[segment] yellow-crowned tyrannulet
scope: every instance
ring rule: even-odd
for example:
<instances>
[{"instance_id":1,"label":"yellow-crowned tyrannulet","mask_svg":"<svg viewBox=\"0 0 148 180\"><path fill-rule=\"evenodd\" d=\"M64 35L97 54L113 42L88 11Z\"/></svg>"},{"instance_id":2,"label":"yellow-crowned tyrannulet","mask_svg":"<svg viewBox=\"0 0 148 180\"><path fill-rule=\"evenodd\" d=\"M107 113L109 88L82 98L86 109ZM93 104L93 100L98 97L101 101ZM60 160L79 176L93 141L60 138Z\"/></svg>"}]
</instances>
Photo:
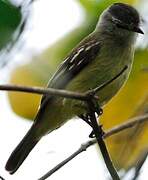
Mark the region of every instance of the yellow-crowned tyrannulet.
<instances>
[{"instance_id":1,"label":"yellow-crowned tyrannulet","mask_svg":"<svg viewBox=\"0 0 148 180\"><path fill-rule=\"evenodd\" d=\"M126 66L129 68L117 79L99 91L99 104L101 108L104 105L117 93L129 76L133 60L135 41L138 33L144 34L140 28L139 29L140 19L138 12L132 7L128 5L120 3L115 3L104 11L101 16L95 30L77 45L64 60L50 80L48 86L49 88L64 89L79 92L85 92L98 86L104 83L115 76ZM56 129L62 125L68 120L75 116L79 116L85 113L85 109L82 102L77 100L63 98L47 95L43 95L40 106L33 125L20 143L12 153L6 165L6 169L12 174L16 171L39 140L46 134Z\"/></svg>"}]
</instances>

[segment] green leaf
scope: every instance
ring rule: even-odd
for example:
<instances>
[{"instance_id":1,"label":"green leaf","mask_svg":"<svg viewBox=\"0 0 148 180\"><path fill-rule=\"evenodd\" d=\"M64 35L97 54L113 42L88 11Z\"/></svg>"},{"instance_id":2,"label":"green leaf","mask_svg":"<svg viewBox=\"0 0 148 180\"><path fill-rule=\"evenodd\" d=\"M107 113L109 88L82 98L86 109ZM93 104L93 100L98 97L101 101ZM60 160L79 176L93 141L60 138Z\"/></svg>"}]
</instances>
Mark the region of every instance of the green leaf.
<instances>
[{"instance_id":1,"label":"green leaf","mask_svg":"<svg viewBox=\"0 0 148 180\"><path fill-rule=\"evenodd\" d=\"M21 21L22 16L21 13L20 8L17 7L11 4L7 1L0 0L0 50L6 46L10 41L11 40L13 35L15 31L19 25Z\"/></svg>"}]
</instances>

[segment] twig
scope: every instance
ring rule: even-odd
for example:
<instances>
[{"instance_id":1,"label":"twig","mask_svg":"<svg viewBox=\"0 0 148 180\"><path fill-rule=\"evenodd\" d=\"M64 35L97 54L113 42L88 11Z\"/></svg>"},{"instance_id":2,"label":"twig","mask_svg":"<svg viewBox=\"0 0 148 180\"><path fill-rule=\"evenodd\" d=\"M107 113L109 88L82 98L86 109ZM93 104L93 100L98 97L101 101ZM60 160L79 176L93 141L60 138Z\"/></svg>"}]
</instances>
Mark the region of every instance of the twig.
<instances>
[{"instance_id":1,"label":"twig","mask_svg":"<svg viewBox=\"0 0 148 180\"><path fill-rule=\"evenodd\" d=\"M122 71L114 77L112 78L108 81L94 90L89 91L85 93L81 93L69 91L60 89L48 88L37 87L27 86L15 85L14 83L13 85L7 84L0 85L0 90L3 91L10 91L23 92L28 93L41 94L47 94L49 95L62 97L74 99L85 101L89 100L92 97L98 99L98 97L94 95L97 93L97 92L119 77L127 68L127 67L128 66L124 67ZM93 92L93 96L92 94Z\"/></svg>"},{"instance_id":2,"label":"twig","mask_svg":"<svg viewBox=\"0 0 148 180\"><path fill-rule=\"evenodd\" d=\"M10 91L23 92L27 93L42 94L46 94L54 96L58 96L68 98L80 100L84 101L88 100L88 96L86 94L82 93L78 93L70 91L63 90L59 89L61 90L50 88L34 87L25 86L15 85L5 84L7 85L0 85L0 90L3 91Z\"/></svg>"},{"instance_id":3,"label":"twig","mask_svg":"<svg viewBox=\"0 0 148 180\"><path fill-rule=\"evenodd\" d=\"M111 79L106 82L93 90L93 91L95 94L104 88L109 84L113 82L113 81L117 79L127 70L128 66L125 66L118 74Z\"/></svg>"},{"instance_id":4,"label":"twig","mask_svg":"<svg viewBox=\"0 0 148 180\"><path fill-rule=\"evenodd\" d=\"M113 180L120 180L120 179L116 170L112 162L109 154L107 148L103 139L103 131L101 126L99 124L98 126L96 115L95 117L95 112L94 108L95 109L93 101L88 101L87 104L88 102L89 111L90 121L92 125L93 131L95 135L97 143L98 143L100 150L104 159L104 161L109 172Z\"/></svg>"},{"instance_id":5,"label":"twig","mask_svg":"<svg viewBox=\"0 0 148 180\"><path fill-rule=\"evenodd\" d=\"M95 96L96 93L103 88L112 82L120 76L127 68L127 67L128 66L124 67L122 71L114 77L97 88L93 90L89 91L85 93L79 93L63 90L59 89L61 90L51 88L47 88L31 87L22 86L14 85L0 85L0 90L15 91L32 93L41 94L46 94L54 96L58 96L62 97L75 99L84 101L88 104L90 117L90 120L92 124L93 131L96 137L98 144L100 148L105 161L107 167L110 173L113 180L118 180L120 179L113 165L108 152L105 144L103 140L102 131L101 126L98 126L96 117L95 115L96 109L95 104L96 106L96 100L98 100L98 97Z\"/></svg>"},{"instance_id":6,"label":"twig","mask_svg":"<svg viewBox=\"0 0 148 180\"><path fill-rule=\"evenodd\" d=\"M81 147L75 152L67 158L52 169L39 179L37 180L45 180L46 179L54 173L59 169L65 165L67 163L73 159L78 155L84 151L86 151L88 147L92 145L93 142L92 141L88 141L87 143L81 145Z\"/></svg>"},{"instance_id":7,"label":"twig","mask_svg":"<svg viewBox=\"0 0 148 180\"><path fill-rule=\"evenodd\" d=\"M148 120L148 113L147 113L144 115L139 116L129 119L127 123L127 121L121 125L117 126L116 126L110 130L105 132L104 138L110 137L111 136L117 133L119 133L119 132L129 128L131 128L136 125L139 124L144 123L142 122L147 122Z\"/></svg>"},{"instance_id":8,"label":"twig","mask_svg":"<svg viewBox=\"0 0 148 180\"><path fill-rule=\"evenodd\" d=\"M0 176L0 180L6 180L1 176Z\"/></svg>"},{"instance_id":9,"label":"twig","mask_svg":"<svg viewBox=\"0 0 148 180\"><path fill-rule=\"evenodd\" d=\"M129 128L131 128L138 124L140 124L148 121L148 114L146 114L142 116L138 116L134 118L129 119L128 122L126 122L111 129L107 131L106 132L103 137L105 139L111 136L121 132L121 131L126 130ZM44 180L51 176L51 175L65 165L75 157L84 151L88 150L86 149L93 145L97 143L96 139L93 139L86 142L87 143L82 144L80 148L70 156L66 159L60 163L52 169L46 174L39 179L40 180Z\"/></svg>"},{"instance_id":10,"label":"twig","mask_svg":"<svg viewBox=\"0 0 148 180\"><path fill-rule=\"evenodd\" d=\"M137 180L139 178L140 172L148 156L148 149L146 150L145 150L140 154L140 158L139 156L138 159L134 161L132 165L131 164L129 168L128 166L128 168L122 176L123 177L120 179L125 179L127 174L132 170L134 169L134 174L131 180Z\"/></svg>"},{"instance_id":11,"label":"twig","mask_svg":"<svg viewBox=\"0 0 148 180\"><path fill-rule=\"evenodd\" d=\"M148 150L144 152L143 152L142 156L139 158L137 163L135 167L135 171L134 176L132 179L133 180L137 180L140 174L141 169L143 166L148 156Z\"/></svg>"}]
</instances>

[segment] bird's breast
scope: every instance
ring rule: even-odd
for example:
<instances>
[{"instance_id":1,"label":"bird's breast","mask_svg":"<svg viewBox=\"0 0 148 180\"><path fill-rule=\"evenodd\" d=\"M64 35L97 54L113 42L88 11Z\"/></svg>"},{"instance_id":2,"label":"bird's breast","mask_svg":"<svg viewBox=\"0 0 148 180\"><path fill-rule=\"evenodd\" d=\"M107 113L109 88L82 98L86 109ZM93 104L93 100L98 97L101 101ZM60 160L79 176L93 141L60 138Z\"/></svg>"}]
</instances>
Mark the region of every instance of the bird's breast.
<instances>
[{"instance_id":1,"label":"bird's breast","mask_svg":"<svg viewBox=\"0 0 148 180\"><path fill-rule=\"evenodd\" d=\"M68 90L79 92L85 92L89 90L97 87L103 84L116 76L122 71L125 66L129 66L128 67L123 74L105 87L100 91L98 93L99 100L100 106L102 106L106 104L120 89L128 78L130 70L131 70L133 55L133 49L131 48L126 48L126 50L122 51L118 50L118 48L116 49L112 49L112 51L108 52L106 48L102 49L97 58L81 71L70 83L67 87L67 91ZM75 104L78 101L72 100L67 100Z\"/></svg>"}]
</instances>

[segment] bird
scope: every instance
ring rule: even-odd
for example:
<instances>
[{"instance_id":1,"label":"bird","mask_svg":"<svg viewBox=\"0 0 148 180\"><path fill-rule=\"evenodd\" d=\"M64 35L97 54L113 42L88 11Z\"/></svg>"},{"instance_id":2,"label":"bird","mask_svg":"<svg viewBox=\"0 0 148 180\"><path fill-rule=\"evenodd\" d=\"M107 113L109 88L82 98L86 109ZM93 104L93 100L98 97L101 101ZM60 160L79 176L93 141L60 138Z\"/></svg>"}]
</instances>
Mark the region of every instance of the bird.
<instances>
[{"instance_id":1,"label":"bird","mask_svg":"<svg viewBox=\"0 0 148 180\"><path fill-rule=\"evenodd\" d=\"M114 77L127 65L127 70L119 77L99 91L99 106L104 107L117 93L125 83L129 76L132 67L135 49L135 44L138 34L144 34L140 27L141 19L137 10L133 7L127 4L121 3L114 3L105 9L100 16L95 29L86 37L66 56L49 81L47 87L57 89L62 89L70 91L83 93L100 86ZM76 116L80 116L86 113L85 104L81 100L69 99L62 97L58 97L46 94L42 96L39 108L33 124L22 140L11 154L6 164L5 168L10 174L14 174L24 161L31 151L44 135L50 133L60 127L69 120Z\"/></svg>"}]
</instances>

